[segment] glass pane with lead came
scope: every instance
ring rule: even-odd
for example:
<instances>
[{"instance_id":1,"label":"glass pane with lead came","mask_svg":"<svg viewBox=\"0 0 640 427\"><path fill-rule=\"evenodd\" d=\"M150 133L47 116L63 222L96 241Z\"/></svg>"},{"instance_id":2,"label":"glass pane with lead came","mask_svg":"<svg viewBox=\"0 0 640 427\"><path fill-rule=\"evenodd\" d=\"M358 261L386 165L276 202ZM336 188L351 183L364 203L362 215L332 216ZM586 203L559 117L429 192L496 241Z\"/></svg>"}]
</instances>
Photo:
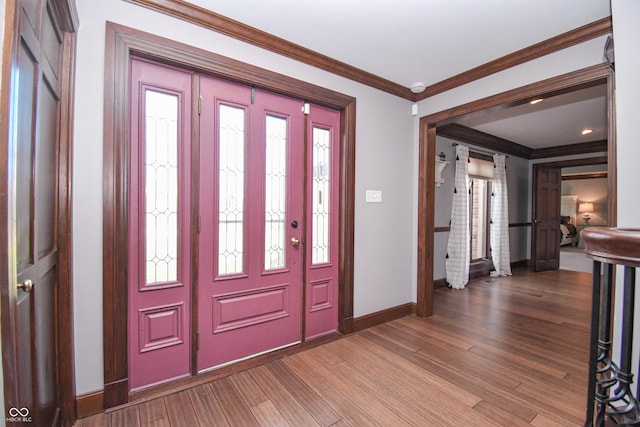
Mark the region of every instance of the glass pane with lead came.
<instances>
[{"instance_id":1,"label":"glass pane with lead came","mask_svg":"<svg viewBox=\"0 0 640 427\"><path fill-rule=\"evenodd\" d=\"M265 182L265 270L271 270L284 268L286 251L285 240L286 196L286 187L287 169L286 165L287 145L287 119L267 115L266 120L266 128L265 151L266 155Z\"/></svg>"},{"instance_id":2,"label":"glass pane with lead came","mask_svg":"<svg viewBox=\"0 0 640 427\"><path fill-rule=\"evenodd\" d=\"M218 242L218 275L241 274L244 270L244 208L245 164L245 109L224 105L219 107L219 192L218 229L219 233Z\"/></svg>"},{"instance_id":3,"label":"glass pane with lead came","mask_svg":"<svg viewBox=\"0 0 640 427\"><path fill-rule=\"evenodd\" d=\"M314 127L313 132L313 154L312 211L312 264L320 264L329 262L330 240L330 232L329 228L330 222L330 144L330 130L317 127Z\"/></svg>"},{"instance_id":4,"label":"glass pane with lead came","mask_svg":"<svg viewBox=\"0 0 640 427\"><path fill-rule=\"evenodd\" d=\"M146 283L153 284L178 281L178 109L179 101L176 95L147 90L145 94L145 157L144 161L145 177L145 229L146 243L145 247Z\"/></svg>"}]
</instances>

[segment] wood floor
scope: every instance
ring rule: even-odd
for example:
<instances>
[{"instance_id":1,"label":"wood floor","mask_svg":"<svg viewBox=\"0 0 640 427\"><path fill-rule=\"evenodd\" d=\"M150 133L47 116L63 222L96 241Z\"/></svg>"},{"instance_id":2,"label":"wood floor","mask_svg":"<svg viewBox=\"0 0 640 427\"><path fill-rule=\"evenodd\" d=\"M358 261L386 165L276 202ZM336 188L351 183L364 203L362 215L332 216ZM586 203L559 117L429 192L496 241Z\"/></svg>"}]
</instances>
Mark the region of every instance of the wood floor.
<instances>
[{"instance_id":1,"label":"wood floor","mask_svg":"<svg viewBox=\"0 0 640 427\"><path fill-rule=\"evenodd\" d=\"M77 421L77 426L373 426L567 426L584 424L586 396L587 349L590 306L590 274L560 271L533 274L519 270L513 277L475 281L464 291L437 289L435 293L435 315L427 320L410 316L368 329L324 345L197 387Z\"/></svg>"}]
</instances>

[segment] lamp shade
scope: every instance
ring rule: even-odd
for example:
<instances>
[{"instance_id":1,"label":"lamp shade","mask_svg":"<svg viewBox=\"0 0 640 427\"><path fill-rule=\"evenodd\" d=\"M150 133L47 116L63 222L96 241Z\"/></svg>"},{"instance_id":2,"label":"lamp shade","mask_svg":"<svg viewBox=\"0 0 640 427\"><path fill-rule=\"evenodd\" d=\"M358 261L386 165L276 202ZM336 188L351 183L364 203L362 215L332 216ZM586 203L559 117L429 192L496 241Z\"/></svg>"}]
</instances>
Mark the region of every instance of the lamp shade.
<instances>
[{"instance_id":1,"label":"lamp shade","mask_svg":"<svg viewBox=\"0 0 640 427\"><path fill-rule=\"evenodd\" d=\"M581 212L587 213L595 211L594 210L593 203L587 202L583 202L585 203L580 203L579 206L578 211Z\"/></svg>"}]
</instances>

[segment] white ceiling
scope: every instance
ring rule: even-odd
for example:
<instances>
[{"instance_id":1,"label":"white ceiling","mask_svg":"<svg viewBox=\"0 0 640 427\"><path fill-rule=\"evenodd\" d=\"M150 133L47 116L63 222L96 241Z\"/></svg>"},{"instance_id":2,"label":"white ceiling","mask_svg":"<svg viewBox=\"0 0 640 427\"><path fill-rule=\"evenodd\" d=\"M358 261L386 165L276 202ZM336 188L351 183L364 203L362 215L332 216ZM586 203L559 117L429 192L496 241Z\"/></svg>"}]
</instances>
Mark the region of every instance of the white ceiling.
<instances>
[{"instance_id":1,"label":"white ceiling","mask_svg":"<svg viewBox=\"0 0 640 427\"><path fill-rule=\"evenodd\" d=\"M456 122L466 126L532 148L540 148L607 139L608 124L606 96L606 85L581 90L545 99L541 102L534 105L524 104L500 110L489 114L460 119ZM592 133L585 135L581 134L584 129L592 129Z\"/></svg>"},{"instance_id":2,"label":"white ceiling","mask_svg":"<svg viewBox=\"0 0 640 427\"><path fill-rule=\"evenodd\" d=\"M189 0L188 2L208 9L407 87L420 81L430 85L539 42L611 15L609 0L324 0ZM606 113L602 93L589 92L565 107L546 108L552 102L544 102L538 105L540 123L532 118L499 117L488 122L465 124L483 131L534 148L601 139L606 139ZM586 126L603 129L603 133L582 137L575 131ZM594 99L583 98L594 94ZM516 116L527 111L521 109Z\"/></svg>"}]
</instances>

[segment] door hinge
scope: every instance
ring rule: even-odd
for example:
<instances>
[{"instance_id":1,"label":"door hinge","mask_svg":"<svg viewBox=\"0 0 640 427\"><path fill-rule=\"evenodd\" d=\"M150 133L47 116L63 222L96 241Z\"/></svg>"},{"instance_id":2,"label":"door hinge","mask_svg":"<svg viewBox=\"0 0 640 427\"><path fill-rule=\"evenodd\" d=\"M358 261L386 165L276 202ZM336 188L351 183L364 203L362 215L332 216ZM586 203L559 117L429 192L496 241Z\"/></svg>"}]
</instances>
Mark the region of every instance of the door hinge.
<instances>
[{"instance_id":1,"label":"door hinge","mask_svg":"<svg viewBox=\"0 0 640 427\"><path fill-rule=\"evenodd\" d=\"M304 103L302 108L302 112L306 115L310 114L310 104L308 103Z\"/></svg>"},{"instance_id":2,"label":"door hinge","mask_svg":"<svg viewBox=\"0 0 640 427\"><path fill-rule=\"evenodd\" d=\"M200 334L199 330L196 334L196 350L199 350L200 344Z\"/></svg>"},{"instance_id":3,"label":"door hinge","mask_svg":"<svg viewBox=\"0 0 640 427\"><path fill-rule=\"evenodd\" d=\"M198 115L202 114L201 113L202 101L202 96L199 96L198 101L198 108L197 106L198 111Z\"/></svg>"},{"instance_id":4,"label":"door hinge","mask_svg":"<svg viewBox=\"0 0 640 427\"><path fill-rule=\"evenodd\" d=\"M201 231L201 217L199 214L197 217L197 233L199 234Z\"/></svg>"}]
</instances>

